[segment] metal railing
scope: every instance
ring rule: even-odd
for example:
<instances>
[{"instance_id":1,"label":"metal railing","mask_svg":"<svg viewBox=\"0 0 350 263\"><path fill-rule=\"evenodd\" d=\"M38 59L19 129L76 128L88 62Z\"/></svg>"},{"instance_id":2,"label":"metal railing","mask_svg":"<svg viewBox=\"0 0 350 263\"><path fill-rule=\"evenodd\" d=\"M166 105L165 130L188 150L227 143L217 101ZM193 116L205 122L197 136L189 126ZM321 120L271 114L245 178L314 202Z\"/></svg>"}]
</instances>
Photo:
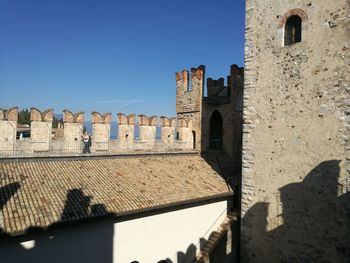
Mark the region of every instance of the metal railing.
<instances>
[{"instance_id":1,"label":"metal railing","mask_svg":"<svg viewBox=\"0 0 350 263\"><path fill-rule=\"evenodd\" d=\"M188 151L192 150L188 142L177 141L166 143L157 140L150 142L135 141L129 142L120 142L116 140L106 143L94 142L90 149L92 155L121 154L125 153L158 152L175 152ZM36 144L34 148L33 145L29 144L24 147L22 145L21 149L5 150L0 149L0 158L23 157L37 157L64 156L75 155L73 156L81 155L85 155L83 152L83 145L79 148L74 149L70 149L60 148L64 145L52 144L50 148L44 146L39 148Z\"/></svg>"}]
</instances>

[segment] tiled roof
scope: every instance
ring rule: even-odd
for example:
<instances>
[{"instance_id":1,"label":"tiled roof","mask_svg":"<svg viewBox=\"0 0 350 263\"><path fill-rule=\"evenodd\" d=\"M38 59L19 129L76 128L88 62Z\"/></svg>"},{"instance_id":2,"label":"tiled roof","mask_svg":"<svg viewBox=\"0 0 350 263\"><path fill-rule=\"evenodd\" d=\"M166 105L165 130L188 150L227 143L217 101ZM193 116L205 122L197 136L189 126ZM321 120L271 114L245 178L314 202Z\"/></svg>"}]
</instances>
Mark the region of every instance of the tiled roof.
<instances>
[{"instance_id":1,"label":"tiled roof","mask_svg":"<svg viewBox=\"0 0 350 263\"><path fill-rule=\"evenodd\" d=\"M117 157L106 159L99 159L61 160L5 162L0 162L0 229L7 234L16 234L23 233L30 228L46 228L53 224L68 222L109 214L121 215L134 213L166 206L171 206L185 202L212 198L232 194L232 190L227 185L224 180L204 159L197 155L166 155L160 156L153 155L149 156Z\"/></svg>"}]
</instances>

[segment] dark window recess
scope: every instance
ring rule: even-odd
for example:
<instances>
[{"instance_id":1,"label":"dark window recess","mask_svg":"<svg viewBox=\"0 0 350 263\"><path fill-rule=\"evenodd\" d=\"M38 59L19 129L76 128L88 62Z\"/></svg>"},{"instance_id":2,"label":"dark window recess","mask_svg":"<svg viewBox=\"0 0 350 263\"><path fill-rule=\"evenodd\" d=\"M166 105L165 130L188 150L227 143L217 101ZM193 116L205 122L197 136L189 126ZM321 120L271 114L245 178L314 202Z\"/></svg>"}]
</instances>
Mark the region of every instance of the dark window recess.
<instances>
[{"instance_id":1,"label":"dark window recess","mask_svg":"<svg viewBox=\"0 0 350 263\"><path fill-rule=\"evenodd\" d=\"M223 141L223 120L221 114L216 110L215 110L212 115L210 121L210 149L215 149L213 150L222 149Z\"/></svg>"},{"instance_id":2,"label":"dark window recess","mask_svg":"<svg viewBox=\"0 0 350 263\"><path fill-rule=\"evenodd\" d=\"M196 135L195 131L192 131L193 146L193 149L196 149Z\"/></svg>"},{"instance_id":3,"label":"dark window recess","mask_svg":"<svg viewBox=\"0 0 350 263\"><path fill-rule=\"evenodd\" d=\"M300 17L296 15L289 17L285 25L285 37L284 42L285 46L294 44L300 42L301 42L302 32L302 21Z\"/></svg>"}]
</instances>

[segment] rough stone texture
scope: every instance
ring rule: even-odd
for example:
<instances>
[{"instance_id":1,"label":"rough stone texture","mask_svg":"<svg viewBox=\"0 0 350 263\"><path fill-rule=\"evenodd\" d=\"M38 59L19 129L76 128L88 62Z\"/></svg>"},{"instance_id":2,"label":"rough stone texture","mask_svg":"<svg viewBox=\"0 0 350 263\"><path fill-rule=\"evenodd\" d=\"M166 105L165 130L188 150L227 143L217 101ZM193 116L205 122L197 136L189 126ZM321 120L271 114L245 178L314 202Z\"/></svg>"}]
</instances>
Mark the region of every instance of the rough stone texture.
<instances>
[{"instance_id":1,"label":"rough stone texture","mask_svg":"<svg viewBox=\"0 0 350 263\"><path fill-rule=\"evenodd\" d=\"M31 135L30 139L31 143L31 150L35 152L42 151L49 151L50 147L51 138L52 130L52 122L50 121L32 121L31 124Z\"/></svg>"},{"instance_id":2,"label":"rough stone texture","mask_svg":"<svg viewBox=\"0 0 350 263\"><path fill-rule=\"evenodd\" d=\"M192 129L196 137L196 143L195 148L200 150L201 144L201 117L202 103L204 83L205 67L202 65L197 68L191 68L191 85L189 85L188 80L188 71L185 70L181 72L176 73L176 110L178 119L184 119L187 121L192 120L193 125Z\"/></svg>"},{"instance_id":3,"label":"rough stone texture","mask_svg":"<svg viewBox=\"0 0 350 263\"><path fill-rule=\"evenodd\" d=\"M82 148L82 137L84 125L84 112L79 112L75 114L68 110L64 110L63 112L64 130L64 150L67 151L80 151Z\"/></svg>"},{"instance_id":4,"label":"rough stone texture","mask_svg":"<svg viewBox=\"0 0 350 263\"><path fill-rule=\"evenodd\" d=\"M349 177L349 84L350 80L349 49L350 38L349 21L349 1L341 0L328 1L324 0L314 1L295 0L291 1L268 1L246 0L246 31L243 148L241 254L243 262L350 262L350 221L349 192L339 195L339 189L344 179ZM289 46L283 47L283 28L280 24L287 19L285 14L297 8L304 11L307 17L303 19L302 34L302 42Z\"/></svg>"},{"instance_id":5,"label":"rough stone texture","mask_svg":"<svg viewBox=\"0 0 350 263\"><path fill-rule=\"evenodd\" d=\"M119 148L122 149L131 149L133 148L134 138L134 125L122 124L118 126L118 134Z\"/></svg>"},{"instance_id":6,"label":"rough stone texture","mask_svg":"<svg viewBox=\"0 0 350 263\"><path fill-rule=\"evenodd\" d=\"M43 112L42 112L36 108L32 107L30 112L31 126L30 128L31 132L30 142L31 142L30 150L35 151L33 152L49 151L52 134L52 130L53 110L49 109Z\"/></svg>"},{"instance_id":7,"label":"rough stone texture","mask_svg":"<svg viewBox=\"0 0 350 263\"><path fill-rule=\"evenodd\" d=\"M93 133L92 140L92 149L90 150L97 151L107 151L109 150L110 132L111 128L111 124L107 123L93 123L92 126L92 135Z\"/></svg>"},{"instance_id":8,"label":"rough stone texture","mask_svg":"<svg viewBox=\"0 0 350 263\"><path fill-rule=\"evenodd\" d=\"M0 108L0 151L10 152L14 150L15 146L17 129L18 107L14 107L7 110L5 110Z\"/></svg>"},{"instance_id":9,"label":"rough stone texture","mask_svg":"<svg viewBox=\"0 0 350 263\"><path fill-rule=\"evenodd\" d=\"M110 134L112 117L112 113L106 113L102 115L95 111L93 112L92 113L92 146L91 150L94 151L108 151L109 149Z\"/></svg>"},{"instance_id":10,"label":"rough stone texture","mask_svg":"<svg viewBox=\"0 0 350 263\"><path fill-rule=\"evenodd\" d=\"M222 78L215 80L208 78L207 81L207 86L208 96L204 97L202 109L202 152L209 152L210 132L210 120L214 111L217 110L221 115L223 119L223 150L228 154L233 157L233 161L236 166L240 165L242 128L242 114L243 108L242 104L243 92L243 68L239 68L236 64L231 66L230 74L227 78L227 86L224 85L224 79Z\"/></svg>"},{"instance_id":11,"label":"rough stone texture","mask_svg":"<svg viewBox=\"0 0 350 263\"><path fill-rule=\"evenodd\" d=\"M14 150L16 139L17 126L17 122L15 121L0 120L0 150L5 152Z\"/></svg>"}]
</instances>

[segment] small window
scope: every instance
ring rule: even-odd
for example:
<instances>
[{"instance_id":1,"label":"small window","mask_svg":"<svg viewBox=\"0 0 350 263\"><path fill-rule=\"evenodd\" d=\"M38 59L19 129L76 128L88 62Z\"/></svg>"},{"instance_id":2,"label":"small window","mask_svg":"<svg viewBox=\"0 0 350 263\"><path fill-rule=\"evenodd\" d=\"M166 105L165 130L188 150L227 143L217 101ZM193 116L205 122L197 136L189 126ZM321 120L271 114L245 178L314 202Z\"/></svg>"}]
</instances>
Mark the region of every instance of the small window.
<instances>
[{"instance_id":1,"label":"small window","mask_svg":"<svg viewBox=\"0 0 350 263\"><path fill-rule=\"evenodd\" d=\"M285 46L294 44L300 42L301 42L302 24L302 20L298 15L294 15L290 17L289 17L286 22L285 24L284 41Z\"/></svg>"}]
</instances>

